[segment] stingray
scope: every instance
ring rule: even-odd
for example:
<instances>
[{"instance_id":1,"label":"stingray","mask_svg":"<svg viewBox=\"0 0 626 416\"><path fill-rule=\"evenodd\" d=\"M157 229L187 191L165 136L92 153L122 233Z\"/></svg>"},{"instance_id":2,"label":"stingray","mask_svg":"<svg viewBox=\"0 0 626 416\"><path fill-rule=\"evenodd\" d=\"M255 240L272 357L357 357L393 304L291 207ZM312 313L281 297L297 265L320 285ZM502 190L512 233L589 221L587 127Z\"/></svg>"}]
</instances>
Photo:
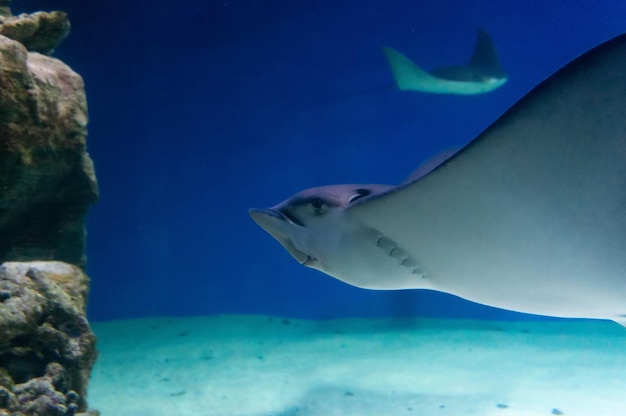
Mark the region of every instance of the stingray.
<instances>
[{"instance_id":1,"label":"stingray","mask_svg":"<svg viewBox=\"0 0 626 416\"><path fill-rule=\"evenodd\" d=\"M489 92L498 88L506 82L507 78L499 63L495 47L491 38L485 30L479 29L474 51L470 60L467 65L441 68L428 72L420 68L404 55L395 49L388 47L383 47L383 51L392 70L397 86L400 90L410 90L430 93L471 95Z\"/></svg>"},{"instance_id":2,"label":"stingray","mask_svg":"<svg viewBox=\"0 0 626 416\"><path fill-rule=\"evenodd\" d=\"M375 290L428 289L448 293L474 302L508 310L557 317L610 319L626 326L626 33L590 50L547 78L468 144L435 166L425 166L401 185L335 185L306 190L269 209L250 209L251 217L302 264L321 271L353 286Z\"/></svg>"}]
</instances>

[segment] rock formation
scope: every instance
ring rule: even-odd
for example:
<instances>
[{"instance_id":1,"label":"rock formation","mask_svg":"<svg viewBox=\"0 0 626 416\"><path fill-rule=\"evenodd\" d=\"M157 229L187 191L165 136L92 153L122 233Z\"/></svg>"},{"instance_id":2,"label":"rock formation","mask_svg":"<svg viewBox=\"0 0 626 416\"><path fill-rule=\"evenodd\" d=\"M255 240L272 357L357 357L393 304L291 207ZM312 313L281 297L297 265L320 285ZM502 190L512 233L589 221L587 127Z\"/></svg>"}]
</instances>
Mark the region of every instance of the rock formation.
<instances>
[{"instance_id":1,"label":"rock formation","mask_svg":"<svg viewBox=\"0 0 626 416\"><path fill-rule=\"evenodd\" d=\"M25 45L0 34L0 235L0 262L24 260L61 260L81 267L85 267L85 242L84 219L88 206L97 199L97 187L92 163L86 151L87 106L82 78L61 61L35 52L28 52ZM5 31L1 23L0 33Z\"/></svg>"},{"instance_id":2,"label":"rock formation","mask_svg":"<svg viewBox=\"0 0 626 416\"><path fill-rule=\"evenodd\" d=\"M19 16L11 16L7 5L6 11L9 15L2 13L2 6L0 2L0 34L17 41L24 45L28 50L49 55L53 52L56 46L69 34L70 26L69 21L66 14L62 12L38 12L31 14L23 14Z\"/></svg>"},{"instance_id":3,"label":"rock formation","mask_svg":"<svg viewBox=\"0 0 626 416\"><path fill-rule=\"evenodd\" d=\"M48 56L69 31L67 15L58 12L11 16L8 0L0 1L0 416L73 416L87 411L86 390L90 372L96 358L95 337L86 318L86 304L89 282L81 269L85 267L85 240L84 219L89 205L96 201L98 195L93 166L86 149L87 106L82 78L61 61Z\"/></svg>"},{"instance_id":4,"label":"rock formation","mask_svg":"<svg viewBox=\"0 0 626 416\"><path fill-rule=\"evenodd\" d=\"M0 414L23 415L53 416L72 415L77 411L86 411L86 387L90 372L96 358L95 337L89 326L85 313L89 279L79 268L60 262L6 262L0 268Z\"/></svg>"}]
</instances>

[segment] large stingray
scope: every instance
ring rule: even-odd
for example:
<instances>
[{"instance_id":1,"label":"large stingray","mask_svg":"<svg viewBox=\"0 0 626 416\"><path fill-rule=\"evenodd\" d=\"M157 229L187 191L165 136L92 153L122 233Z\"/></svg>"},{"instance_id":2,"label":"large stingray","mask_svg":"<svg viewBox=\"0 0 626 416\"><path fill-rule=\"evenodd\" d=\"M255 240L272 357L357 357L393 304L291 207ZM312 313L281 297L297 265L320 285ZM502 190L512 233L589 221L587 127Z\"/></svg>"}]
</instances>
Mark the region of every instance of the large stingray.
<instances>
[{"instance_id":1,"label":"large stingray","mask_svg":"<svg viewBox=\"0 0 626 416\"><path fill-rule=\"evenodd\" d=\"M590 50L548 78L523 98L473 141L435 167L399 186L375 185L339 185L308 189L271 208L249 211L253 219L283 245L302 264L315 268L351 285L372 289L397 289L424 288L450 293L475 302L515 311L552 316L611 319L626 326L626 34Z\"/></svg>"},{"instance_id":2,"label":"large stingray","mask_svg":"<svg viewBox=\"0 0 626 416\"><path fill-rule=\"evenodd\" d=\"M430 93L471 95L489 92L501 86L506 82L507 78L500 66L495 47L488 33L482 29L479 29L475 47L471 58L466 65L440 68L427 72L416 65L407 57L395 49L388 47L382 47L392 71L398 88L402 90L410 90Z\"/></svg>"}]
</instances>

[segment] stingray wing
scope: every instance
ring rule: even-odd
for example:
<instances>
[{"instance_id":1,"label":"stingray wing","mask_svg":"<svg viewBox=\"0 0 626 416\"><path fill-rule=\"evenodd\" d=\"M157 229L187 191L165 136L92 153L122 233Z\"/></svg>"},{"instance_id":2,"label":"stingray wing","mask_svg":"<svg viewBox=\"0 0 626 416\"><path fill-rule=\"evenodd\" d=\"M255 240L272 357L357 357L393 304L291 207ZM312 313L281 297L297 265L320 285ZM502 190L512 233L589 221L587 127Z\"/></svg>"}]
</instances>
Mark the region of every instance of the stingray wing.
<instances>
[{"instance_id":1,"label":"stingray wing","mask_svg":"<svg viewBox=\"0 0 626 416\"><path fill-rule=\"evenodd\" d=\"M430 74L416 65L406 56L393 48L387 47L383 47L382 49L389 63L397 85L400 90L410 90L434 93L440 93L445 91L445 83L438 78Z\"/></svg>"},{"instance_id":2,"label":"stingray wing","mask_svg":"<svg viewBox=\"0 0 626 416\"><path fill-rule=\"evenodd\" d=\"M598 295L610 311L594 311L602 305L595 305L583 314L615 314L620 302L626 315L626 35L622 35L589 51L549 77L510 109L474 141L422 178L356 204L347 212L352 218L394 239L421 263L429 279L440 289L479 302L509 309L561 316L575 316L562 303ZM510 295L516 290L523 299L517 305ZM554 310L545 310L546 304L553 304Z\"/></svg>"}]
</instances>

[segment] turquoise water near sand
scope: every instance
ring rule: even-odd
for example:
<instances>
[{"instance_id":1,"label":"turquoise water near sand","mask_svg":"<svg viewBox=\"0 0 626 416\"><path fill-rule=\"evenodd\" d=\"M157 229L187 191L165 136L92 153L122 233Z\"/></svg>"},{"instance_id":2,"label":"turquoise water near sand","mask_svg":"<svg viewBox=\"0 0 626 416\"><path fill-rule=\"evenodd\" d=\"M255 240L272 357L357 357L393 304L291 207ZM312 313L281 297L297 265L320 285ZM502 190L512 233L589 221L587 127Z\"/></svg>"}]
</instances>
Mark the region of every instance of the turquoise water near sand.
<instances>
[{"instance_id":1,"label":"turquoise water near sand","mask_svg":"<svg viewBox=\"0 0 626 416\"><path fill-rule=\"evenodd\" d=\"M89 404L106 415L115 415L308 416L454 415L507 416L539 416L543 415L600 416L626 414L626 347L626 330L615 323L600 321L517 322L416 319L350 319L315 321L262 316L224 316L191 318L157 318L97 323L94 328L99 337L100 358L95 367L90 386Z\"/></svg>"}]
</instances>

